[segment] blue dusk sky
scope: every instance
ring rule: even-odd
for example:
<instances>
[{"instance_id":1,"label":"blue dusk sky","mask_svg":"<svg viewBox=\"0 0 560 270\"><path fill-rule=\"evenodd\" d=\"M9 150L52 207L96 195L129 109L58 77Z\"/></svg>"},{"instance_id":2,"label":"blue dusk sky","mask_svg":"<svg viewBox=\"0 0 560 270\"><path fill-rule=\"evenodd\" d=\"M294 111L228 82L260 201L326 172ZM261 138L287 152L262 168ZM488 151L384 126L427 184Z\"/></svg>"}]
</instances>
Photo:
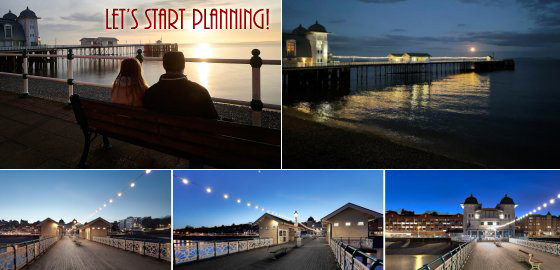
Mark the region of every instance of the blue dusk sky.
<instances>
[{"instance_id":1,"label":"blue dusk sky","mask_svg":"<svg viewBox=\"0 0 560 270\"><path fill-rule=\"evenodd\" d=\"M349 202L383 213L383 171L280 171L276 170L248 171L241 170L231 171L176 171L173 184L174 215L173 216L174 228L183 228L188 225L196 227L205 226L215 226L248 223L255 221L264 213L260 210L255 210L255 204L292 220L294 211L298 211L300 220L306 220L311 216L317 221ZM181 183L181 178L187 178L190 183L186 185ZM212 194L205 191L206 187L212 188ZM227 200L222 196L226 193L230 196ZM236 203L237 198L242 198L241 204ZM251 207L247 207L247 202L251 202Z\"/></svg>"},{"instance_id":2,"label":"blue dusk sky","mask_svg":"<svg viewBox=\"0 0 560 270\"><path fill-rule=\"evenodd\" d=\"M506 194L513 199L518 206L515 211L517 216L523 215L551 199L556 199L560 191L560 171L386 171L386 209L399 211L403 208L407 210L413 210L417 213L423 213L427 211L435 211L452 214L464 212L459 205L472 194L484 208L494 208ZM549 211L555 215L560 215L560 199L552 205L538 212L538 214L545 214Z\"/></svg>"},{"instance_id":3,"label":"blue dusk sky","mask_svg":"<svg viewBox=\"0 0 560 270\"><path fill-rule=\"evenodd\" d=\"M171 171L153 171L149 174L145 174L143 170L104 171L72 170L51 171L0 171L0 204L3 208L0 212L0 219L9 220L27 220L31 223L49 217L57 221L61 219L68 222L75 218L82 223L100 217L112 222L131 216L140 217L150 216L155 217L169 216L171 212ZM98 208L103 206L105 202L108 206L99 213L84 220ZM129 186L134 179L138 179L134 188ZM119 192L124 194L119 198L115 195ZM110 198L114 198L113 203L107 203Z\"/></svg>"},{"instance_id":4,"label":"blue dusk sky","mask_svg":"<svg viewBox=\"0 0 560 270\"><path fill-rule=\"evenodd\" d=\"M332 0L283 0L283 32L290 31L300 24L308 27L317 20L330 32L329 43L331 52L335 55L384 56L392 52L428 52L435 56L454 56L487 55L494 53L496 57L560 57L560 1L542 0L350 0L346 1ZM473 45L478 51L472 54L467 50Z\"/></svg>"}]
</instances>

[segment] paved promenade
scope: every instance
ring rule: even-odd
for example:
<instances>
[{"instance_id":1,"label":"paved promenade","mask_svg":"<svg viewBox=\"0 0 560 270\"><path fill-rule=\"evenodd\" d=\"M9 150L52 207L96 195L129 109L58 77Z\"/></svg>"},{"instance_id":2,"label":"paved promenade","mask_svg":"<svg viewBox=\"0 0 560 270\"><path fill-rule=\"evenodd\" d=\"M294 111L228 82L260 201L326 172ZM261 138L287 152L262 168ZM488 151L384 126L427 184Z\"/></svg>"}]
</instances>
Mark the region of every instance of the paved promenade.
<instances>
[{"instance_id":1,"label":"paved promenade","mask_svg":"<svg viewBox=\"0 0 560 270\"><path fill-rule=\"evenodd\" d=\"M63 237L43 255L25 268L29 270L122 270L128 269L149 270L158 270L171 269L170 263L127 251L104 245L87 240L80 239L75 241L68 237Z\"/></svg>"},{"instance_id":2,"label":"paved promenade","mask_svg":"<svg viewBox=\"0 0 560 270\"><path fill-rule=\"evenodd\" d=\"M0 91L0 168L75 168L81 156L83 144L83 135L80 128L75 122L73 111L65 108L62 103L32 97L21 99L14 93ZM187 160L182 159L155 151L112 139L110 140L113 148L107 150L102 147L101 139L97 138L93 143L90 149L87 166L91 168L184 168L189 166Z\"/></svg>"},{"instance_id":3,"label":"paved promenade","mask_svg":"<svg viewBox=\"0 0 560 270\"><path fill-rule=\"evenodd\" d=\"M177 266L173 269L196 270L206 270L210 269L217 270L255 270L259 269L274 270L338 270L336 260L324 238L318 238L305 243L302 247L290 249L286 255L275 259L268 253L267 248L262 248L250 251L214 258L199 262Z\"/></svg>"},{"instance_id":4,"label":"paved promenade","mask_svg":"<svg viewBox=\"0 0 560 270\"><path fill-rule=\"evenodd\" d=\"M548 270L559 269L560 261L560 256L556 256L551 254L545 253L532 249L509 243L502 243L502 247L496 247L494 243L488 242L480 242L476 244L474 251L464 269L465 270L479 270L483 269L496 270L526 270L532 268L525 262L519 262L517 259L517 251L521 249L534 254L537 259L543 262L540 269L543 270Z\"/></svg>"}]
</instances>

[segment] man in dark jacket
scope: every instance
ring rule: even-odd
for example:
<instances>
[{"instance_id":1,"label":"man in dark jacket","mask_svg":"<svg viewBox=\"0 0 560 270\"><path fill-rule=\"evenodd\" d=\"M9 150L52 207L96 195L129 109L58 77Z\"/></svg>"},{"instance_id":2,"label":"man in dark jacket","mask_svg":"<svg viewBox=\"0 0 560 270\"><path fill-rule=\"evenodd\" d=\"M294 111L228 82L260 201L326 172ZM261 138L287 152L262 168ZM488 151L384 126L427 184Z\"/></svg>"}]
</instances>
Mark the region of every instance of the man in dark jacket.
<instances>
[{"instance_id":1,"label":"man in dark jacket","mask_svg":"<svg viewBox=\"0 0 560 270\"><path fill-rule=\"evenodd\" d=\"M207 90L202 86L189 80L183 73L185 66L185 59L182 52L166 52L163 58L163 65L166 73L160 76L159 81L147 90L143 99L143 106L148 109L162 113L186 116L192 116L211 119L219 119L213 103Z\"/></svg>"}]
</instances>

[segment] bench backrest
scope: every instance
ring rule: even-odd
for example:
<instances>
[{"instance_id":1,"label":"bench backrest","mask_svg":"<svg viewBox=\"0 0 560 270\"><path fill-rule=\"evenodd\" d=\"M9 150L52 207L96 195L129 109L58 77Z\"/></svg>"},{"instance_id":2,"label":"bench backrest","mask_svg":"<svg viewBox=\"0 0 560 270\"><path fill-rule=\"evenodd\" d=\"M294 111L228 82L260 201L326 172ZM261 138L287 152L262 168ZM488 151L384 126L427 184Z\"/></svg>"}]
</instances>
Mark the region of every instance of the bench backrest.
<instances>
[{"instance_id":1,"label":"bench backrest","mask_svg":"<svg viewBox=\"0 0 560 270\"><path fill-rule=\"evenodd\" d=\"M218 167L237 168L280 168L280 130L270 129L223 121L161 114L141 108L83 98L75 94L71 99L73 109L78 123L84 131L97 132L121 140L133 143Z\"/></svg>"}]
</instances>

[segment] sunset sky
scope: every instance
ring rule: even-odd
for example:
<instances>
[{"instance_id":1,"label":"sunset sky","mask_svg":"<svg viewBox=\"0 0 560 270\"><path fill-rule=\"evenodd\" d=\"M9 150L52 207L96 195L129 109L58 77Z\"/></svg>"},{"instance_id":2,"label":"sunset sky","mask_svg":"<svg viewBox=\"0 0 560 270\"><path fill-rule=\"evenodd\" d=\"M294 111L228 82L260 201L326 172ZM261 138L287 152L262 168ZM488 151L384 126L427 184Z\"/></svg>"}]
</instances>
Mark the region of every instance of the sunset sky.
<instances>
[{"instance_id":1,"label":"sunset sky","mask_svg":"<svg viewBox=\"0 0 560 270\"><path fill-rule=\"evenodd\" d=\"M28 6L40 19L38 23L41 40L43 44L54 44L56 39L56 44L78 44L81 37L95 37L102 36L117 37L120 43L154 42L162 37L164 42L189 43L245 43L276 42L280 41L281 1L237 0L233 1L229 0L124 0L116 2L107 0L87 1L63 0L28 0L26 1L3 1L0 10L2 15L10 10L17 15ZM270 30L192 30L192 20L191 13L193 8L202 9L207 8L235 8L270 9ZM183 30L146 30L141 27L134 30L129 29L109 30L105 29L105 11L107 9L120 8L139 9L135 14L140 16L140 25L144 26L147 22L144 18L144 10L151 8L164 8L185 9Z\"/></svg>"}]
</instances>

